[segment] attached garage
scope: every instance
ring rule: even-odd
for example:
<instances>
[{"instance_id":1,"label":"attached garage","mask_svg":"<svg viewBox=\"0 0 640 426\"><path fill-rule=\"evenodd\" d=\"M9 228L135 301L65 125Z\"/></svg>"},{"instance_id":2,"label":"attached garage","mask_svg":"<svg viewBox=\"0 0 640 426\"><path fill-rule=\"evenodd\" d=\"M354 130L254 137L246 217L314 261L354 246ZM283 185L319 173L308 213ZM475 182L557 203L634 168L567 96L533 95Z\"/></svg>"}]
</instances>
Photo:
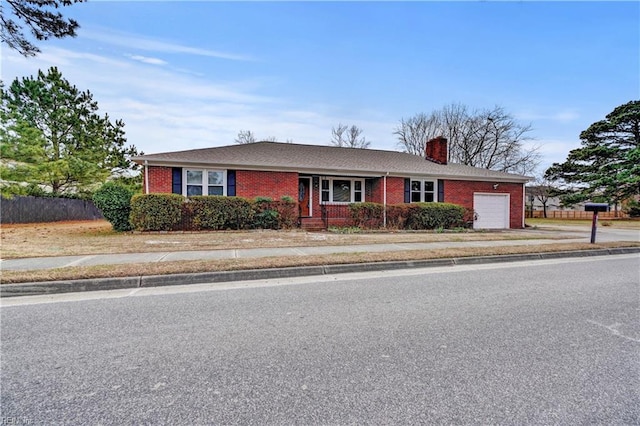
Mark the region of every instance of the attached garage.
<instances>
[{"instance_id":1,"label":"attached garage","mask_svg":"<svg viewBox=\"0 0 640 426\"><path fill-rule=\"evenodd\" d=\"M473 199L474 209L476 216L474 223L474 229L508 229L510 224L510 194L506 193L495 194L479 193L474 193Z\"/></svg>"}]
</instances>

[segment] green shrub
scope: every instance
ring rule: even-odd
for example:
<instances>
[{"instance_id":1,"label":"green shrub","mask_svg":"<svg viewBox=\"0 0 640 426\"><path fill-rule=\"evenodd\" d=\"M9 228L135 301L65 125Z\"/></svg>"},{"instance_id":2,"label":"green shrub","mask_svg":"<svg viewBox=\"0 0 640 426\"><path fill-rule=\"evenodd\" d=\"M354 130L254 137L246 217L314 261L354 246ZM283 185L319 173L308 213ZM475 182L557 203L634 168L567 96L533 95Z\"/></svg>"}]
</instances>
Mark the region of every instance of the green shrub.
<instances>
[{"instance_id":1,"label":"green shrub","mask_svg":"<svg viewBox=\"0 0 640 426\"><path fill-rule=\"evenodd\" d=\"M396 204L392 205L387 205L387 228L394 229L404 229L409 213L409 204Z\"/></svg>"},{"instance_id":2,"label":"green shrub","mask_svg":"<svg viewBox=\"0 0 640 426\"><path fill-rule=\"evenodd\" d=\"M249 228L253 220L254 213L251 202L245 198L237 197L213 196L192 196L188 200L192 214L192 221L194 229L208 229L212 230L227 229L232 229L236 230Z\"/></svg>"},{"instance_id":3,"label":"green shrub","mask_svg":"<svg viewBox=\"0 0 640 426\"><path fill-rule=\"evenodd\" d=\"M130 219L131 223L136 230L145 231L167 231L175 229L181 224L184 198L180 195L176 194L137 194L131 200L131 212Z\"/></svg>"},{"instance_id":4,"label":"green shrub","mask_svg":"<svg viewBox=\"0 0 640 426\"><path fill-rule=\"evenodd\" d=\"M253 220L252 227L258 229L279 229L278 211L273 208L273 200L268 197L256 197L253 202L253 206L255 214Z\"/></svg>"},{"instance_id":5,"label":"green shrub","mask_svg":"<svg viewBox=\"0 0 640 426\"><path fill-rule=\"evenodd\" d=\"M223 215L225 219L225 229L246 229L250 228L255 213L251 201L247 199L239 197L219 197L225 199L223 206Z\"/></svg>"},{"instance_id":6,"label":"green shrub","mask_svg":"<svg viewBox=\"0 0 640 426\"><path fill-rule=\"evenodd\" d=\"M296 227L298 223L299 212L298 208L298 204L291 196L283 196L281 200L272 202L272 208L278 212L278 227L281 229L291 229Z\"/></svg>"},{"instance_id":7,"label":"green shrub","mask_svg":"<svg viewBox=\"0 0 640 426\"><path fill-rule=\"evenodd\" d=\"M279 200L273 200L267 197L256 197L253 202L255 214L254 219L253 228L266 229L290 229L297 226L298 216L298 204L289 196L284 196Z\"/></svg>"},{"instance_id":8,"label":"green shrub","mask_svg":"<svg viewBox=\"0 0 640 426\"><path fill-rule=\"evenodd\" d=\"M259 229L278 229L279 220L279 215L277 211L270 209L263 209L254 215L253 227Z\"/></svg>"},{"instance_id":9,"label":"green shrub","mask_svg":"<svg viewBox=\"0 0 640 426\"><path fill-rule=\"evenodd\" d=\"M462 225L465 212L464 207L449 203L412 203L409 208L409 215L405 225L407 229L434 229L441 228L446 229Z\"/></svg>"},{"instance_id":10,"label":"green shrub","mask_svg":"<svg viewBox=\"0 0 640 426\"><path fill-rule=\"evenodd\" d=\"M107 182L94 193L92 198L96 207L101 210L102 214L111 224L115 231L128 231L132 229L130 221L131 201L133 195L133 191L121 185L111 182Z\"/></svg>"},{"instance_id":11,"label":"green shrub","mask_svg":"<svg viewBox=\"0 0 640 426\"><path fill-rule=\"evenodd\" d=\"M640 201L632 200L630 200L624 205L622 210L627 213L631 217L640 217Z\"/></svg>"},{"instance_id":12,"label":"green shrub","mask_svg":"<svg viewBox=\"0 0 640 426\"><path fill-rule=\"evenodd\" d=\"M352 222L354 226L363 229L376 229L382 227L384 220L384 206L381 204L369 202L363 202L361 203L357 203L349 204L349 210Z\"/></svg>"},{"instance_id":13,"label":"green shrub","mask_svg":"<svg viewBox=\"0 0 640 426\"><path fill-rule=\"evenodd\" d=\"M225 218L223 215L224 208L222 205L224 201L221 196L193 196L188 198L184 204L183 213L189 217L189 230L202 230L200 229L214 230L223 229L225 224Z\"/></svg>"},{"instance_id":14,"label":"green shrub","mask_svg":"<svg viewBox=\"0 0 640 426\"><path fill-rule=\"evenodd\" d=\"M477 215L475 211L475 210L468 208L464 208L464 211L462 221L463 222L456 226L463 229L467 228L469 229L473 228L474 221L477 219Z\"/></svg>"}]
</instances>

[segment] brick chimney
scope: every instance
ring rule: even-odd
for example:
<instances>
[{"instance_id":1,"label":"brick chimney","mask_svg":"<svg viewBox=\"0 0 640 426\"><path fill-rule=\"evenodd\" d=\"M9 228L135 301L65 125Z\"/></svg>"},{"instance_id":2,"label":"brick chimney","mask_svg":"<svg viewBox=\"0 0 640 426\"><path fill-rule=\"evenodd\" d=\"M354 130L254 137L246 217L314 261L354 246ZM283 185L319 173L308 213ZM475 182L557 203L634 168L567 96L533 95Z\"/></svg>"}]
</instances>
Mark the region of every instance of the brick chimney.
<instances>
[{"instance_id":1,"label":"brick chimney","mask_svg":"<svg viewBox=\"0 0 640 426\"><path fill-rule=\"evenodd\" d=\"M425 154L426 159L433 162L440 164L446 165L447 163L448 152L447 151L447 139L442 136L439 136L435 138L430 140L426 143Z\"/></svg>"}]
</instances>

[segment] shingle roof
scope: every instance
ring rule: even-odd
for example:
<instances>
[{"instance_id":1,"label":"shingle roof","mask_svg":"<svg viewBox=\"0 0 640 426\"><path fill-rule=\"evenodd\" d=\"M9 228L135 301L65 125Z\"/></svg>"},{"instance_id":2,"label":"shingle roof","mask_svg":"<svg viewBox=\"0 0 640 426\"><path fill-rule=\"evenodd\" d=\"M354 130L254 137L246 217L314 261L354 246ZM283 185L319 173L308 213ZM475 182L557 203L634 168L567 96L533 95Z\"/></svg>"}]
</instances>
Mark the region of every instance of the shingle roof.
<instances>
[{"instance_id":1,"label":"shingle roof","mask_svg":"<svg viewBox=\"0 0 640 426\"><path fill-rule=\"evenodd\" d=\"M429 161L422 157L402 152L316 145L310 145L270 142L258 142L249 144L239 144L226 146L144 155L132 158L135 162L142 164L171 166L261 170L294 171L313 174L336 175L382 176L387 174L391 176L423 176L470 180L483 180L487 179L514 182L527 182L529 177L457 164L442 165Z\"/></svg>"}]
</instances>

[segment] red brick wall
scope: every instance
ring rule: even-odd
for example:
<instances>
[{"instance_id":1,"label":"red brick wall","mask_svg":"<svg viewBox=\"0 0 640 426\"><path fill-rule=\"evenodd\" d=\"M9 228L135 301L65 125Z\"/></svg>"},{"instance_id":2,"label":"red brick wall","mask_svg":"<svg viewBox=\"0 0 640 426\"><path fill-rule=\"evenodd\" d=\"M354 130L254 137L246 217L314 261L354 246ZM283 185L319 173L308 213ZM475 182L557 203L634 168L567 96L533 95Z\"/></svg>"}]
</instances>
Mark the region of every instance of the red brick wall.
<instances>
[{"instance_id":1,"label":"red brick wall","mask_svg":"<svg viewBox=\"0 0 640 426\"><path fill-rule=\"evenodd\" d=\"M172 167L168 167L148 166L149 190L150 193L172 193ZM146 188L146 182L143 182L143 188Z\"/></svg>"},{"instance_id":2,"label":"red brick wall","mask_svg":"<svg viewBox=\"0 0 640 426\"><path fill-rule=\"evenodd\" d=\"M392 204L404 203L404 178L398 177L387 177L386 182L387 190L386 194L387 200L387 205ZM372 197L366 199L366 201L384 204L384 178L379 178L374 180L372 190Z\"/></svg>"},{"instance_id":3,"label":"red brick wall","mask_svg":"<svg viewBox=\"0 0 640 426\"><path fill-rule=\"evenodd\" d=\"M312 186L311 193L312 199L311 203L312 207L311 211L312 217L321 218L322 214L321 215L320 200L320 194L321 190L320 187L321 183L321 179L317 177L313 177L311 181ZM315 185L316 179L318 186Z\"/></svg>"},{"instance_id":4,"label":"red brick wall","mask_svg":"<svg viewBox=\"0 0 640 426\"><path fill-rule=\"evenodd\" d=\"M298 187L298 173L292 172L275 172L236 170L236 195L244 198L269 197L275 200L285 196L290 196L297 201ZM498 189L493 189L494 182L482 182L447 180L445 184L444 201L473 209L473 192L494 193L510 193L510 228L521 228L523 224L523 185L514 183L499 183ZM149 193L172 193L172 167L149 166L148 170L149 184ZM404 202L404 177L387 177L387 204L398 204ZM383 178L377 178L373 182L371 197L366 197L364 200L383 204ZM312 191L313 198L312 202L313 216L320 217L319 188L314 187Z\"/></svg>"},{"instance_id":5,"label":"red brick wall","mask_svg":"<svg viewBox=\"0 0 640 426\"><path fill-rule=\"evenodd\" d=\"M447 159L448 155L447 150L447 139L441 136L430 140L426 143L425 150L425 154L426 158L440 164L447 164Z\"/></svg>"},{"instance_id":6,"label":"red brick wall","mask_svg":"<svg viewBox=\"0 0 640 426\"><path fill-rule=\"evenodd\" d=\"M494 190L493 186L495 182L480 182L466 181L446 180L444 186L444 202L457 204L472 209L473 207L473 196L474 192L491 193L499 194L500 193L510 193L510 228L522 228L524 211L523 200L523 185L514 183L499 183L499 187Z\"/></svg>"},{"instance_id":7,"label":"red brick wall","mask_svg":"<svg viewBox=\"0 0 640 426\"><path fill-rule=\"evenodd\" d=\"M284 196L290 196L297 202L298 188L298 173L294 172L274 172L258 171L236 170L236 196L248 198L263 197L268 197L277 200Z\"/></svg>"}]
</instances>

